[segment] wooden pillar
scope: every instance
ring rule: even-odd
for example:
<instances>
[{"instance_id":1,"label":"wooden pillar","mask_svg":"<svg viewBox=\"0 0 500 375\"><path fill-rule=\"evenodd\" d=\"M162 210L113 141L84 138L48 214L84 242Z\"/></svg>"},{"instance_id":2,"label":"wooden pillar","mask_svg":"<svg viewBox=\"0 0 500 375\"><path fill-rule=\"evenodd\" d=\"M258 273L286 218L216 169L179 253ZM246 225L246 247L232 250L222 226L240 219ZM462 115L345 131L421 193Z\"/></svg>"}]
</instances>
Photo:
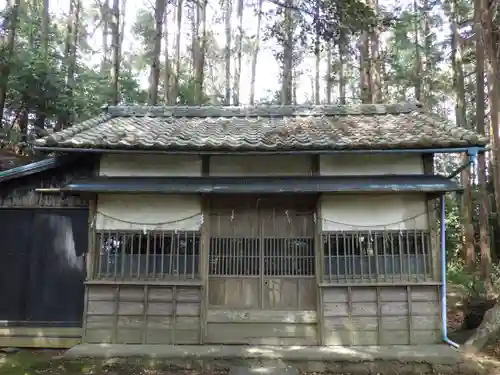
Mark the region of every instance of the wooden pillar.
<instances>
[{"instance_id":1,"label":"wooden pillar","mask_svg":"<svg viewBox=\"0 0 500 375\"><path fill-rule=\"evenodd\" d=\"M436 209L436 202L435 198L432 199L428 196L426 201L427 207L428 224L430 233L431 251L432 275L433 281L438 281L441 279L440 250L440 240L438 224L438 217ZM423 154L423 173L429 175L434 174L434 154Z\"/></svg>"},{"instance_id":2,"label":"wooden pillar","mask_svg":"<svg viewBox=\"0 0 500 375\"><path fill-rule=\"evenodd\" d=\"M324 267L323 262L322 229L321 194L316 201L315 224L315 236L314 240L315 248L314 250L315 258L316 294L317 305L316 308L318 345L324 345L323 330L323 298L321 285L323 278L323 271ZM312 166L311 171L313 176L317 176L321 174L320 169L320 155L313 155L311 162Z\"/></svg>"},{"instance_id":3,"label":"wooden pillar","mask_svg":"<svg viewBox=\"0 0 500 375\"><path fill-rule=\"evenodd\" d=\"M86 268L86 279L89 280L93 278L95 261L96 255L95 242L96 238L95 237L96 232L95 225L96 227L97 205L97 197L98 196L94 195L89 198L89 205L88 228L88 246Z\"/></svg>"},{"instance_id":4,"label":"wooden pillar","mask_svg":"<svg viewBox=\"0 0 500 375\"><path fill-rule=\"evenodd\" d=\"M98 194L91 194L88 198L88 206L89 204L88 213L88 248L86 258L86 275L84 297L84 305L82 321L82 341L85 341L87 327L86 329L89 294L89 286L86 282L94 278L96 259L99 254L96 247L96 227L98 204ZM100 157L96 157L93 161L93 175L99 175L100 161Z\"/></svg>"},{"instance_id":5,"label":"wooden pillar","mask_svg":"<svg viewBox=\"0 0 500 375\"><path fill-rule=\"evenodd\" d=\"M210 239L210 203L208 195L201 195L201 205L203 218L203 222L201 226L200 251L200 275L202 286L202 296L200 314L200 344L203 344L205 340L207 325L208 299L209 286L208 285L208 271ZM210 156L202 156L201 176L210 176Z\"/></svg>"}]
</instances>

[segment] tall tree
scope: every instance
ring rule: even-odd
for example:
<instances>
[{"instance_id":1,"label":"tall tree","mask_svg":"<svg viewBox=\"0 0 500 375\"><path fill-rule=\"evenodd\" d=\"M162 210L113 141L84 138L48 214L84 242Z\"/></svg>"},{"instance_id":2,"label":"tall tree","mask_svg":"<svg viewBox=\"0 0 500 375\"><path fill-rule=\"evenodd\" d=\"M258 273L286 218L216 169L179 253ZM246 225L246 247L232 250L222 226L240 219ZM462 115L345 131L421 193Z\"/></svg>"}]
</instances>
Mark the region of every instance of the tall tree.
<instances>
[{"instance_id":1,"label":"tall tree","mask_svg":"<svg viewBox=\"0 0 500 375\"><path fill-rule=\"evenodd\" d=\"M284 9L283 30L283 45L282 78L281 103L284 105L292 104L293 100L293 71L294 49L294 24L292 7L294 9L294 0L286 0L286 8Z\"/></svg>"},{"instance_id":2,"label":"tall tree","mask_svg":"<svg viewBox=\"0 0 500 375\"><path fill-rule=\"evenodd\" d=\"M452 56L453 80L456 102L455 115L456 125L464 128L468 127L467 120L464 71L463 64L463 42L459 30L459 25L460 21L458 11L458 0L452 0L450 4L450 19ZM475 257L474 230L472 220L472 196L470 168L465 168L461 174L461 181L464 188L464 193L462 194L461 211L461 215L463 238L462 253L468 269L471 273L475 267ZM464 164L469 162L469 156L465 153L461 159Z\"/></svg>"},{"instance_id":3,"label":"tall tree","mask_svg":"<svg viewBox=\"0 0 500 375\"><path fill-rule=\"evenodd\" d=\"M156 0L154 11L155 17L155 32L153 44L152 57L149 80L148 105L157 105L158 101L158 93L160 74L160 57L163 33L163 26L166 2L165 0Z\"/></svg>"},{"instance_id":4,"label":"tall tree","mask_svg":"<svg viewBox=\"0 0 500 375\"><path fill-rule=\"evenodd\" d=\"M257 19L256 32L254 41L253 45L254 45L252 57L251 68L250 96L249 101L250 105L255 105L255 90L257 67L258 57L260 49L260 43L262 15L263 0L259 0L258 4L257 15Z\"/></svg>"},{"instance_id":5,"label":"tall tree","mask_svg":"<svg viewBox=\"0 0 500 375\"><path fill-rule=\"evenodd\" d=\"M1 48L4 58L0 63L0 128L3 124L3 118L8 85L8 81L10 74L13 57L13 53L15 42L20 4L20 0L7 0L5 12L6 14L3 29L6 31L1 41Z\"/></svg>"},{"instance_id":6,"label":"tall tree","mask_svg":"<svg viewBox=\"0 0 500 375\"><path fill-rule=\"evenodd\" d=\"M366 31L361 34L359 42L360 70L360 94L362 103L366 104L371 103L373 99L372 86L372 79L370 74L371 70L370 65L369 33Z\"/></svg>"},{"instance_id":7,"label":"tall tree","mask_svg":"<svg viewBox=\"0 0 500 375\"><path fill-rule=\"evenodd\" d=\"M243 26L243 12L244 4L243 0L238 0L237 5L237 13L238 27L235 50L236 50L236 62L234 71L233 96L233 105L237 106L239 105L240 89L241 72L242 64L242 46L244 33Z\"/></svg>"},{"instance_id":8,"label":"tall tree","mask_svg":"<svg viewBox=\"0 0 500 375\"><path fill-rule=\"evenodd\" d=\"M378 18L379 8L378 0L370 0L370 5L376 16L376 21L371 30L369 35L370 49L370 79L372 102L379 103L383 101L381 64L380 57L379 41L380 35L380 23Z\"/></svg>"},{"instance_id":9,"label":"tall tree","mask_svg":"<svg viewBox=\"0 0 500 375\"><path fill-rule=\"evenodd\" d=\"M476 62L476 130L481 134L485 134L485 62L484 41L485 43L483 24L483 19L485 3L484 0L475 0L474 7L475 56ZM491 260L489 238L488 209L487 180L486 161L484 152L478 155L478 179L480 192L479 213L479 241L481 257L481 277L487 291L491 293L491 283L490 276Z\"/></svg>"},{"instance_id":10,"label":"tall tree","mask_svg":"<svg viewBox=\"0 0 500 375\"><path fill-rule=\"evenodd\" d=\"M65 87L67 100L72 108L75 85L75 76L77 60L77 48L79 35L80 21L81 0L71 0L68 14L66 22L65 51L64 56L65 70L66 68ZM67 109L60 112L61 113L57 120L56 127L56 131L66 127L73 121L71 112Z\"/></svg>"},{"instance_id":11,"label":"tall tree","mask_svg":"<svg viewBox=\"0 0 500 375\"><path fill-rule=\"evenodd\" d=\"M102 24L102 33L101 38L102 42L102 51L101 70L101 74L105 75L111 64L111 50L109 46L109 39L110 19L111 9L109 4L109 0L99 0L100 21Z\"/></svg>"},{"instance_id":12,"label":"tall tree","mask_svg":"<svg viewBox=\"0 0 500 375\"><path fill-rule=\"evenodd\" d=\"M208 0L202 0L202 2L196 6L196 21L197 25L196 32L196 58L194 66L194 102L199 105L203 104L204 93L205 61L207 38L207 8Z\"/></svg>"},{"instance_id":13,"label":"tall tree","mask_svg":"<svg viewBox=\"0 0 500 375\"><path fill-rule=\"evenodd\" d=\"M112 104L117 105L120 101L119 81L121 60L121 48L120 25L120 0L113 0L113 6L111 11L112 15L111 29L112 31L112 72L111 76L112 98L111 100Z\"/></svg>"},{"instance_id":14,"label":"tall tree","mask_svg":"<svg viewBox=\"0 0 500 375\"><path fill-rule=\"evenodd\" d=\"M179 88L179 81L181 65L181 35L183 15L183 7L184 5L183 0L177 0L175 10L176 20L175 43L174 63L175 70L171 73L174 75L173 82L171 89L171 93L169 97L169 104L171 105L176 104Z\"/></svg>"},{"instance_id":15,"label":"tall tree","mask_svg":"<svg viewBox=\"0 0 500 375\"><path fill-rule=\"evenodd\" d=\"M232 0L225 0L224 16L225 22L225 37L226 41L225 52L225 94L224 105L231 105L231 69L232 35L232 26L231 22L232 14Z\"/></svg>"},{"instance_id":16,"label":"tall tree","mask_svg":"<svg viewBox=\"0 0 500 375\"><path fill-rule=\"evenodd\" d=\"M314 41L315 68L314 89L314 103L319 105L320 101L320 75L321 49L320 51L321 43L321 38L319 18L320 12L320 4L319 0L316 0L314 12L315 24L316 22Z\"/></svg>"}]
</instances>

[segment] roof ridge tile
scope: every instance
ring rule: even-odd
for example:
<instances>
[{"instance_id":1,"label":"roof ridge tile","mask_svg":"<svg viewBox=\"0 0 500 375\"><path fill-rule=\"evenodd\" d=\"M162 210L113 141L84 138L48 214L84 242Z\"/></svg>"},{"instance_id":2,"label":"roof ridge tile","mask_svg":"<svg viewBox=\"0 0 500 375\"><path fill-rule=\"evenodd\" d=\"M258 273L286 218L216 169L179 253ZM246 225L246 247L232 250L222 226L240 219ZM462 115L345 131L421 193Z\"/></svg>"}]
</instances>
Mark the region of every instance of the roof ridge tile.
<instances>
[{"instance_id":1,"label":"roof ridge tile","mask_svg":"<svg viewBox=\"0 0 500 375\"><path fill-rule=\"evenodd\" d=\"M374 115L397 114L405 114L418 110L422 107L416 102L410 102L408 103L380 104L329 105L271 105L249 106L108 106L104 108L105 113L109 114L116 117L166 117L207 118L265 117L330 116L355 115Z\"/></svg>"}]
</instances>

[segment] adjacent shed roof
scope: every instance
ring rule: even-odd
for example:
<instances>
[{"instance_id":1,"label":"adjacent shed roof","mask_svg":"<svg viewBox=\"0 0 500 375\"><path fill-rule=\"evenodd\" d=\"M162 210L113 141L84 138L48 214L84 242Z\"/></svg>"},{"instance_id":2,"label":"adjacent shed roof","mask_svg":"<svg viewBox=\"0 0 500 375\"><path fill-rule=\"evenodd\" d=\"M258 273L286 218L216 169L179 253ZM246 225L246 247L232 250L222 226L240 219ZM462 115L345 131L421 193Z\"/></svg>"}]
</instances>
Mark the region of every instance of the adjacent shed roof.
<instances>
[{"instance_id":1,"label":"adjacent shed roof","mask_svg":"<svg viewBox=\"0 0 500 375\"><path fill-rule=\"evenodd\" d=\"M34 142L38 148L146 150L171 151L276 151L371 150L421 148L441 148L485 146L487 139L469 130L454 126L444 119L425 111L417 104L378 105L371 105L219 107L107 107L104 114L38 140Z\"/></svg>"},{"instance_id":2,"label":"adjacent shed roof","mask_svg":"<svg viewBox=\"0 0 500 375\"><path fill-rule=\"evenodd\" d=\"M45 159L22 165L6 170L0 171L0 183L10 180L16 179L22 177L27 176L54 169L61 166L68 165L76 161L75 157L71 157L66 155L64 156L50 157Z\"/></svg>"}]
</instances>

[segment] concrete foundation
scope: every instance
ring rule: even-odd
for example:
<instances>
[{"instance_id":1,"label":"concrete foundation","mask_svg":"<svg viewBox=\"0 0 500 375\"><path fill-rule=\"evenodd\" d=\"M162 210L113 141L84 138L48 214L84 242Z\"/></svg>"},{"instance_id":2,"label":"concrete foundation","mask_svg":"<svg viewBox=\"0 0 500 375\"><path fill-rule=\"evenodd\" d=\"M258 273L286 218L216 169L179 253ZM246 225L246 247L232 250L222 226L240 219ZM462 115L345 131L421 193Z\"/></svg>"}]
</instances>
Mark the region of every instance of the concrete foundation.
<instances>
[{"instance_id":1,"label":"concrete foundation","mask_svg":"<svg viewBox=\"0 0 500 375\"><path fill-rule=\"evenodd\" d=\"M241 373L243 368L247 368L249 373L253 373L255 368L267 368L276 370L265 372L272 374L282 373L285 368L290 372L292 368L303 375L312 372L323 372L331 374L369 375L380 374L384 375L425 374L481 374L481 367L474 362L464 358L461 352L451 347L444 345L353 347L300 347L240 346L180 345L176 346L160 345L133 345L83 344L70 349L64 356L69 359L89 357L98 358L143 358L169 364L178 367L203 370L227 370L230 374L237 370Z\"/></svg>"}]
</instances>

